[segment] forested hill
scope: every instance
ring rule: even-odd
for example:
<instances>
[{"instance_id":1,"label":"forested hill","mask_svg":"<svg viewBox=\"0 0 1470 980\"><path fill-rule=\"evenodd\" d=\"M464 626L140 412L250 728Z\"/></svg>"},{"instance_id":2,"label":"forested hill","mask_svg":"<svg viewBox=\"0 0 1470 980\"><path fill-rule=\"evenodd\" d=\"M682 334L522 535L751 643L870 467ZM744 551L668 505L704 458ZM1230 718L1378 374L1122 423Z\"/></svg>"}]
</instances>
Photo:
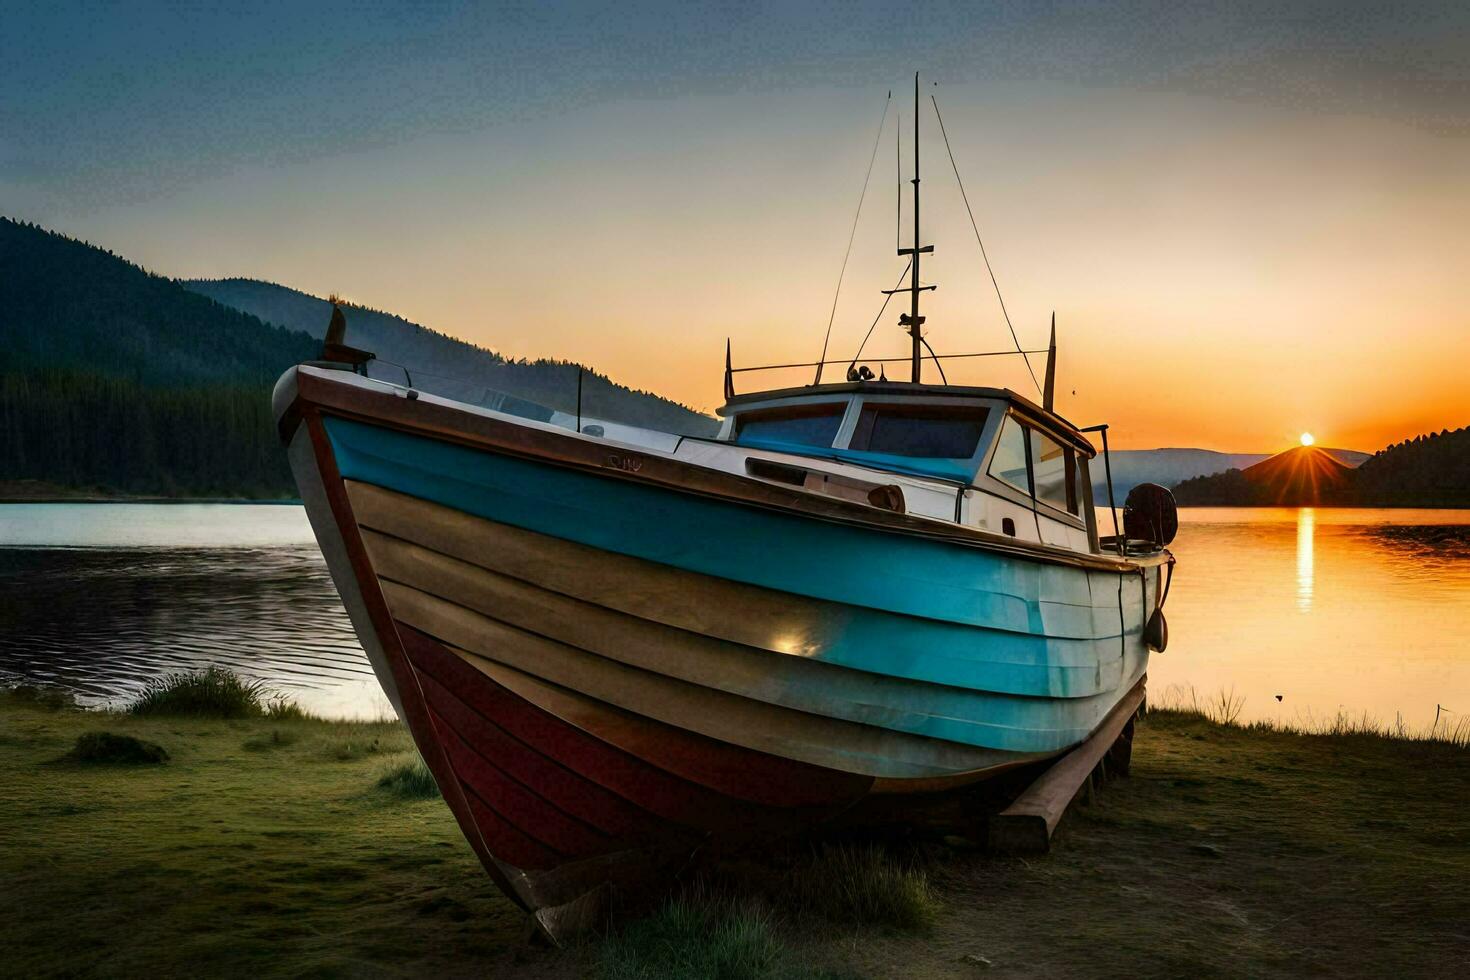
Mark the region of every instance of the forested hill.
<instances>
[{"instance_id":1,"label":"forested hill","mask_svg":"<svg viewBox=\"0 0 1470 980\"><path fill-rule=\"evenodd\" d=\"M269 406L269 387L286 367L315 355L320 345L306 334L270 326L93 246L30 225L0 218L0 485L0 495L24 494L32 484L101 493L274 497L294 495L294 488L275 434Z\"/></svg>"},{"instance_id":2,"label":"forested hill","mask_svg":"<svg viewBox=\"0 0 1470 980\"><path fill-rule=\"evenodd\" d=\"M1470 427L1462 427L1454 431L1442 430L1389 446L1363 463L1355 473L1356 495L1362 502L1387 505L1442 506L1470 507Z\"/></svg>"},{"instance_id":3,"label":"forested hill","mask_svg":"<svg viewBox=\"0 0 1470 980\"><path fill-rule=\"evenodd\" d=\"M583 414L688 435L713 435L719 426L714 419L649 392L632 390L574 362L551 360L509 360L490 350L479 347L385 312L345 303L341 304L348 322L347 343L375 353L382 361L369 366L372 376L402 383L406 366L415 387L463 400L476 401L487 388L568 412L576 409L578 372L583 371ZM267 321L322 337L330 318L331 304L326 300L276 284L249 279L185 280L186 288ZM709 370L718 371L721 365L712 361Z\"/></svg>"},{"instance_id":4,"label":"forested hill","mask_svg":"<svg viewBox=\"0 0 1470 980\"><path fill-rule=\"evenodd\" d=\"M252 315L218 303L99 248L29 225L0 218L0 364L7 369L81 369L150 385L273 382L288 365L316 356L320 345L301 332L271 326Z\"/></svg>"},{"instance_id":5,"label":"forested hill","mask_svg":"<svg viewBox=\"0 0 1470 980\"><path fill-rule=\"evenodd\" d=\"M1302 447L1283 453L1248 468L1182 481L1173 490L1180 505L1251 506L1266 505L1289 506L1470 506L1470 428L1424 435L1383 449L1352 469L1324 451Z\"/></svg>"}]
</instances>

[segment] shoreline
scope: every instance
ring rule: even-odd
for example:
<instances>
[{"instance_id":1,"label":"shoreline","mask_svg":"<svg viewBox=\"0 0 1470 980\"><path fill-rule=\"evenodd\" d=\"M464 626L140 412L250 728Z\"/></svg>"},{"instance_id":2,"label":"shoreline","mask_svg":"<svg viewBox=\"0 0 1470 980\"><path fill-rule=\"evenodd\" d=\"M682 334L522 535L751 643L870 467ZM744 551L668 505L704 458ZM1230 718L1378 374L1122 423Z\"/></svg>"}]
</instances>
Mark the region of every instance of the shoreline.
<instances>
[{"instance_id":1,"label":"shoreline","mask_svg":"<svg viewBox=\"0 0 1470 980\"><path fill-rule=\"evenodd\" d=\"M223 505L255 504L262 505L302 505L301 498L200 497L96 496L78 497L52 496L48 497L0 497L0 505L47 504L200 504Z\"/></svg>"},{"instance_id":2,"label":"shoreline","mask_svg":"<svg viewBox=\"0 0 1470 980\"><path fill-rule=\"evenodd\" d=\"M0 496L0 505L41 504L222 504L302 505L301 498L201 497L79 495L52 494L32 496ZM1392 511L1411 510L1444 511L1470 511L1470 502L1454 504L1378 503L1354 504L1341 503L1325 504L1250 504L1182 503L1178 505L1180 510L1293 510L1309 509L1319 511L1378 510Z\"/></svg>"},{"instance_id":3,"label":"shoreline","mask_svg":"<svg viewBox=\"0 0 1470 980\"><path fill-rule=\"evenodd\" d=\"M1456 745L1349 732L1310 735L1218 724L1197 713L1155 709L1140 721L1131 777L1110 782L1064 821L1052 854L1024 861L986 856L966 837L909 836L881 844L886 877L918 889L911 906L858 911L821 901L815 913L771 883L819 879L823 896L851 887L852 863L825 863L815 845L704 865L682 904L620 922L611 934L558 950L527 946L524 917L494 888L440 798L399 794L379 781L415 756L402 725L288 717L227 721L53 708L0 691L0 838L28 844L0 850L0 942L23 974L128 973L276 976L380 973L510 975L549 978L689 975L653 962L670 949L701 955L736 934L759 938L761 957L749 977L953 977L984 970L997 976L1186 975L1449 975L1464 958L1463 922L1470 918L1470 749ZM79 735L100 731L133 736L164 748L169 760L156 766L83 765L64 759Z\"/></svg>"}]
</instances>

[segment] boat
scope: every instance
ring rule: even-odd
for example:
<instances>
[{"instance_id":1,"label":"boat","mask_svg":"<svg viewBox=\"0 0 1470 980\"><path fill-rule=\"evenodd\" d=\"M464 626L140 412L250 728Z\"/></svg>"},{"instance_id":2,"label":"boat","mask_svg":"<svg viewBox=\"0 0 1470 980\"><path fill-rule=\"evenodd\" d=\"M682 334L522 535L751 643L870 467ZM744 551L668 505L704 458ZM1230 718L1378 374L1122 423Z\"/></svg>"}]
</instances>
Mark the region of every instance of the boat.
<instances>
[{"instance_id":1,"label":"boat","mask_svg":"<svg viewBox=\"0 0 1470 980\"><path fill-rule=\"evenodd\" d=\"M377 677L489 875L553 941L599 920L619 894L675 874L699 847L774 840L875 808L900 815L1079 746L1143 683L1150 654L1168 642L1162 610L1172 572L1173 504L1163 488L1135 490L1109 535L1102 535L1091 483L1101 425L1082 430L1054 411L1055 324L1040 403L1009 389L926 382L925 365L943 371L923 332L918 195L918 82L915 78L914 226L906 273L909 310L899 320L912 339L908 381L851 361L842 381L824 382L825 352L811 384L738 393L727 341L720 432L712 437L681 436L533 408L501 398L475 403L369 375L373 355L347 346L343 313L336 307L321 359L288 369L273 392L278 429L322 553Z\"/></svg>"}]
</instances>

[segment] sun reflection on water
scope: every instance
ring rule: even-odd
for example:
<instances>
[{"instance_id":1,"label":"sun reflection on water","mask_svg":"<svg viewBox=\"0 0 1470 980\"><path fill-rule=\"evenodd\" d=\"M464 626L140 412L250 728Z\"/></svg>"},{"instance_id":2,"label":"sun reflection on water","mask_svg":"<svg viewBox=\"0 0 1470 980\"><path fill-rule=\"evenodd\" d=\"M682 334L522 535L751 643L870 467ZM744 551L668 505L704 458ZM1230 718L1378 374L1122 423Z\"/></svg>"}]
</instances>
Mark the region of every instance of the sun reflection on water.
<instances>
[{"instance_id":1,"label":"sun reflection on water","mask_svg":"<svg viewBox=\"0 0 1470 980\"><path fill-rule=\"evenodd\" d=\"M1297 607L1300 612L1307 613L1311 611L1314 591L1314 550L1315 510L1309 506L1297 510L1297 578Z\"/></svg>"}]
</instances>

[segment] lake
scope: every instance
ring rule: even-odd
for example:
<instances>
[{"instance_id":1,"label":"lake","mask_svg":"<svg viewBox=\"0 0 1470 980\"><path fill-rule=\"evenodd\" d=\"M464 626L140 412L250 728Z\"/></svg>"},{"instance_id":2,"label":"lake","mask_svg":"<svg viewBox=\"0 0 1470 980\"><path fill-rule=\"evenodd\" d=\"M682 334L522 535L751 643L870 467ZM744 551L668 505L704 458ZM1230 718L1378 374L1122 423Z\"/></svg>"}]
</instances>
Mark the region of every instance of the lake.
<instances>
[{"instance_id":1,"label":"lake","mask_svg":"<svg viewBox=\"0 0 1470 980\"><path fill-rule=\"evenodd\" d=\"M218 663L263 681L311 711L334 717L380 717L391 712L354 637L300 507L287 505L131 504L0 504L0 682L40 682L66 686L86 704L122 704L154 677ZM1203 508L1182 510L1180 534L1172 546L1179 560L1167 607L1172 644L1150 664L1150 692L1155 700L1193 690L1205 699L1227 691L1244 700L1242 717L1308 722L1344 712L1425 727L1439 714L1452 722L1470 709L1470 511Z\"/></svg>"}]
</instances>

